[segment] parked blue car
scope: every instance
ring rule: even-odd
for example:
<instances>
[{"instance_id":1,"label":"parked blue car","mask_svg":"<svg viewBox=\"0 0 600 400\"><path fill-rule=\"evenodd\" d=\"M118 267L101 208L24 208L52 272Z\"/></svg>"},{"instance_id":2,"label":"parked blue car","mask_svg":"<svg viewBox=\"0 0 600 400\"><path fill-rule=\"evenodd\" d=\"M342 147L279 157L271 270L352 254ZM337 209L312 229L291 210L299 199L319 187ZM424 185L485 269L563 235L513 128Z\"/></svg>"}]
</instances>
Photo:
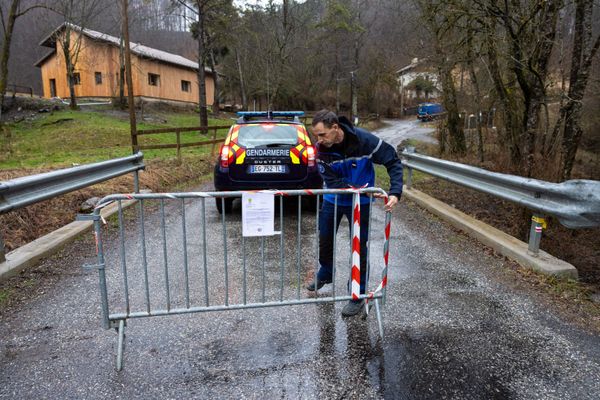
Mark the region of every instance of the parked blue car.
<instances>
[{"instance_id":1,"label":"parked blue car","mask_svg":"<svg viewBox=\"0 0 600 400\"><path fill-rule=\"evenodd\" d=\"M418 116L417 114L418 119L424 122L426 121L430 121L438 117L445 112L442 105L438 103L423 103L418 105Z\"/></svg>"}]
</instances>

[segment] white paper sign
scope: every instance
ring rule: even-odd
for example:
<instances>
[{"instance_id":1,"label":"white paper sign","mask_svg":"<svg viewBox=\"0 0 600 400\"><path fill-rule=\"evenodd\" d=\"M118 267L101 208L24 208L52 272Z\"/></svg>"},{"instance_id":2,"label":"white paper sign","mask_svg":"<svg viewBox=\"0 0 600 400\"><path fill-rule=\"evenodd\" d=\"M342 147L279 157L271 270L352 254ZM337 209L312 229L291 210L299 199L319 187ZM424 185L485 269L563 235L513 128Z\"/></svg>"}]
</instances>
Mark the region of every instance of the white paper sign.
<instances>
[{"instance_id":1,"label":"white paper sign","mask_svg":"<svg viewBox=\"0 0 600 400\"><path fill-rule=\"evenodd\" d=\"M275 234L274 229L274 194L268 193L242 193L242 225L244 237L261 236L270 236Z\"/></svg>"}]
</instances>

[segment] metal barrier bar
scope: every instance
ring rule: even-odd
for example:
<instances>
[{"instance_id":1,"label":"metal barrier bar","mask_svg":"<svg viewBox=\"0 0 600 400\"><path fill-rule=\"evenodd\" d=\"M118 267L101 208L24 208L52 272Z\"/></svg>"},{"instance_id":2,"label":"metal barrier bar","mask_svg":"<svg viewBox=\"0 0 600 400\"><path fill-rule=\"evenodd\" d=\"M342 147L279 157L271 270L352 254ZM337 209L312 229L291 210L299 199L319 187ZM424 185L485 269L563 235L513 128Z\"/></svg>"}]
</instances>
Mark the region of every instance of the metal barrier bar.
<instances>
[{"instance_id":1,"label":"metal barrier bar","mask_svg":"<svg viewBox=\"0 0 600 400\"><path fill-rule=\"evenodd\" d=\"M280 232L281 230L280 239L280 301L283 301L283 295L284 287L283 283L284 277L284 236L283 213L283 198L280 198L279 204L280 216Z\"/></svg>"},{"instance_id":2,"label":"metal barrier bar","mask_svg":"<svg viewBox=\"0 0 600 400\"><path fill-rule=\"evenodd\" d=\"M223 210L222 215L222 226L223 238L224 260L225 284L225 305L229 306L229 289L228 282L229 284L228 274L228 270L227 247L227 234L225 221L226 211L225 202L225 198L221 198L222 210Z\"/></svg>"},{"instance_id":3,"label":"metal barrier bar","mask_svg":"<svg viewBox=\"0 0 600 400\"><path fill-rule=\"evenodd\" d=\"M320 259L319 236L320 211L320 204L319 200L320 198L318 194L316 197L316 222L315 227L316 225L315 242L315 250L316 258L317 262L315 263L314 282L314 287L317 288L317 276L318 270L320 266L318 260Z\"/></svg>"},{"instance_id":4,"label":"metal barrier bar","mask_svg":"<svg viewBox=\"0 0 600 400\"><path fill-rule=\"evenodd\" d=\"M302 276L311 270L302 267L302 255L308 253L314 244L316 259L319 259L319 230L321 194L335 194L333 206L337 223L339 194L353 195L354 204L350 227L356 236L360 235L360 222L355 217L360 194L386 193L379 189L328 189L309 191L264 191L280 197L279 220L280 238L260 236L259 241L247 240L241 234L241 254L236 261L230 262L229 243L242 233L234 230L230 233L227 223L235 219L223 213L220 219L223 243L207 243L205 198L218 197L225 212L225 198L240 197L244 192L226 192L112 195L102 199L93 216L98 247L98 264L104 328L117 328L119 335L116 368L121 369L123 358L123 339L127 319L167 315L342 301L358 298L374 302L379 332L384 333L378 303L384 298L387 279L387 267L390 213L385 214L384 268L381 282L376 290L371 291L369 281L374 232L378 232L373 225L373 204L368 212L369 233L367 237L366 266L365 292L356 289L361 275L356 271L351 275L353 295L338 295L334 284L328 293L307 294L304 298L301 293ZM99 212L102 208L114 200L119 203L119 238L115 247L121 255L121 268L105 269ZM125 242L124 216L119 202L132 198L139 200L138 219L139 243ZM314 234L315 242L302 240L303 213L302 196L316 195L315 231L304 232L305 236ZM183 245L169 241L166 201L178 201L180 206L169 208L180 215L172 219L175 230L183 235ZM298 219L296 225L285 226L286 218L282 199L294 195L298 196L296 202L297 212L291 212L288 220ZM296 258L296 264L283 262L286 256L284 234L294 232L299 236L287 243L299 245L299 249L288 249L287 256ZM194 278L190 266L195 265L195 257L203 257L204 282ZM122 286L125 293L124 300L114 294L109 300L107 284ZM272 240L278 240L281 260L271 259ZM359 249L349 247L350 254L354 251L353 267L360 265ZM335 236L333 240L334 256L346 250L339 246ZM192 234L192 227L197 227L196 220L203 224L200 235ZM127 258L128 249L138 252L137 259ZM253 276L247 270L248 265L257 267ZM210 278L214 274L224 276L224 280ZM195 294L203 291L205 299L197 298ZM166 308L159 304L158 298L165 299ZM240 272L230 276L229 268ZM267 269L267 261L277 267ZM202 251L189 251L188 244L194 248ZM199 202L185 201L199 197ZM201 215L191 211L200 208ZM146 242L163 244L148 246ZM249 254L247 244L253 245ZM352 236L355 248L358 241ZM334 233L339 230L335 222ZM241 263L242 271L235 267ZM177 226L180 217L182 226ZM213 301L209 302L209 296L213 296ZM133 268L137 264L142 268Z\"/></svg>"},{"instance_id":5,"label":"metal barrier bar","mask_svg":"<svg viewBox=\"0 0 600 400\"><path fill-rule=\"evenodd\" d=\"M120 253L122 273L123 275L123 283L125 295L125 299L126 309L129 314L130 309L129 296L129 290L126 259L125 246L123 215L122 201L120 199L118 202L118 211L119 231Z\"/></svg>"},{"instance_id":6,"label":"metal barrier bar","mask_svg":"<svg viewBox=\"0 0 600 400\"><path fill-rule=\"evenodd\" d=\"M337 267L336 263L337 245L337 228L338 226L337 221L334 221L333 246L332 274L332 286L333 298L335 298L336 278L336 273ZM337 212L338 206L337 208L338 197L336 193L334 201L334 218L337 218Z\"/></svg>"},{"instance_id":7,"label":"metal barrier bar","mask_svg":"<svg viewBox=\"0 0 600 400\"><path fill-rule=\"evenodd\" d=\"M209 285L208 278L207 260L206 229L206 203L205 198L201 198L202 214L203 238L203 267L204 273L205 295L205 300L207 308L210 304L209 300L209 296L208 285Z\"/></svg>"},{"instance_id":8,"label":"metal barrier bar","mask_svg":"<svg viewBox=\"0 0 600 400\"><path fill-rule=\"evenodd\" d=\"M185 277L185 291L186 307L189 308L190 306L189 275L188 257L187 246L187 235L186 224L185 203L185 199L181 199L181 212L182 224L183 246L184 267Z\"/></svg>"},{"instance_id":9,"label":"metal barrier bar","mask_svg":"<svg viewBox=\"0 0 600 400\"><path fill-rule=\"evenodd\" d=\"M246 259L246 247L245 238L246 237L242 236L242 241L243 263L243 304L246 305L247 303L247 280Z\"/></svg>"},{"instance_id":10,"label":"metal barrier bar","mask_svg":"<svg viewBox=\"0 0 600 400\"><path fill-rule=\"evenodd\" d=\"M145 229L144 206L144 199L140 199L139 204L140 225L139 223L140 231L140 237L142 252L143 262L143 266L145 289L145 293L146 307L148 312L150 312L150 297L149 282L148 273L147 254L145 234Z\"/></svg>"},{"instance_id":11,"label":"metal barrier bar","mask_svg":"<svg viewBox=\"0 0 600 400\"><path fill-rule=\"evenodd\" d=\"M106 330L110 328L110 321L108 301L107 290L105 266L105 261L103 247L102 235L99 214L94 221L94 234L96 246L97 262L96 268L99 270L99 282L101 294L101 303L103 326ZM130 310L126 313L130 314Z\"/></svg>"},{"instance_id":12,"label":"metal barrier bar","mask_svg":"<svg viewBox=\"0 0 600 400\"><path fill-rule=\"evenodd\" d=\"M165 280L165 298L167 306L167 310L170 310L171 306L170 292L169 283L168 260L168 255L166 235L165 213L164 204L164 199L160 199L161 221L161 229L162 233L163 253L164 272Z\"/></svg>"},{"instance_id":13,"label":"metal barrier bar","mask_svg":"<svg viewBox=\"0 0 600 400\"><path fill-rule=\"evenodd\" d=\"M301 203L302 197L298 195L297 200L298 207L297 220L297 277L297 298L300 299L300 290L301 282L300 275L301 253Z\"/></svg>"},{"instance_id":14,"label":"metal barrier bar","mask_svg":"<svg viewBox=\"0 0 600 400\"><path fill-rule=\"evenodd\" d=\"M262 263L261 261L262 282L262 302L264 303L266 300L265 294L266 288L265 266L264 247L264 236L260 236L261 248L261 257Z\"/></svg>"}]
</instances>

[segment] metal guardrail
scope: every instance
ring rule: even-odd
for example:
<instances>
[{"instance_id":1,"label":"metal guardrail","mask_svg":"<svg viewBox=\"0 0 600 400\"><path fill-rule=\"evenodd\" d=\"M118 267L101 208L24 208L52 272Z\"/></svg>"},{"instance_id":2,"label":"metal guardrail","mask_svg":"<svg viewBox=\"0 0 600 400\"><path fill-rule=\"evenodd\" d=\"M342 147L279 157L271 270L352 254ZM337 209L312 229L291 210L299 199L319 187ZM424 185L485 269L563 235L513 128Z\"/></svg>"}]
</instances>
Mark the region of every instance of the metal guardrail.
<instances>
[{"instance_id":1,"label":"metal guardrail","mask_svg":"<svg viewBox=\"0 0 600 400\"><path fill-rule=\"evenodd\" d=\"M49 172L35 175L18 178L8 181L0 182L0 214L14 210L107 180L132 172L134 173L134 185L135 192L139 192L139 186L138 171L145 168L143 161L143 154L139 152L131 156ZM0 262L5 261L4 246L0 231Z\"/></svg>"},{"instance_id":2,"label":"metal guardrail","mask_svg":"<svg viewBox=\"0 0 600 400\"><path fill-rule=\"evenodd\" d=\"M556 217L562 225L570 229L596 227L600 226L600 181L588 180L571 180L560 183L556 183L506 174L492 172L479 168L454 162L447 161L415 153L413 148L408 148L400 154L404 158L403 163L408 170L406 187L410 188L412 183L412 168L463 186L471 188L520 205L533 211L532 223L529 242L529 250L535 254L539 253L539 243L541 239L542 230L545 226L544 215L550 215Z\"/></svg>"}]
</instances>

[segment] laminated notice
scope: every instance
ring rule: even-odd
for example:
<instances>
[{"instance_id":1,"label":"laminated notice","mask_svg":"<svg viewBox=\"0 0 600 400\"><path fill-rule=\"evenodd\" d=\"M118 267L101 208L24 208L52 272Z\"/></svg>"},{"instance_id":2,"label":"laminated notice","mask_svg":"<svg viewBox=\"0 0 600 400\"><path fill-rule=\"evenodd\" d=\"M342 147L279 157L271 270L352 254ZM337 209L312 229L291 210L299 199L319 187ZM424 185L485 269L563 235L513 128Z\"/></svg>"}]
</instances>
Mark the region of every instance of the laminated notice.
<instances>
[{"instance_id":1,"label":"laminated notice","mask_svg":"<svg viewBox=\"0 0 600 400\"><path fill-rule=\"evenodd\" d=\"M270 236L275 234L274 229L274 194L270 193L242 193L242 228L244 237L263 236Z\"/></svg>"}]
</instances>

